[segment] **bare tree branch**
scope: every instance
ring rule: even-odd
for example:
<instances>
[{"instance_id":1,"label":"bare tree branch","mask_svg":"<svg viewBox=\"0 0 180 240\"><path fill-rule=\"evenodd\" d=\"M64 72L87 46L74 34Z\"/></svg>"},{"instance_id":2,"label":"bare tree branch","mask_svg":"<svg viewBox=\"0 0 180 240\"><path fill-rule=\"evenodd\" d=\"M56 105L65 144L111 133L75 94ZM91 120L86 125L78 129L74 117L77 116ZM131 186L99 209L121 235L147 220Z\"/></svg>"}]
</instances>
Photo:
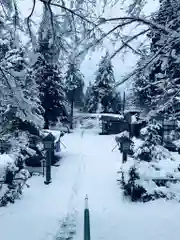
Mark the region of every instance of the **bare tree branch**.
<instances>
[{"instance_id":1,"label":"bare tree branch","mask_svg":"<svg viewBox=\"0 0 180 240\"><path fill-rule=\"evenodd\" d=\"M70 9L66 7L65 6L64 4L62 5L50 2L51 3L48 3L49 4L53 6L55 6L65 10L68 12L69 12L74 15L87 22L94 25L97 25L83 16ZM47 3L47 1L45 0L39 0L42 2L47 4Z\"/></svg>"},{"instance_id":2,"label":"bare tree branch","mask_svg":"<svg viewBox=\"0 0 180 240\"><path fill-rule=\"evenodd\" d=\"M122 42L125 46L126 47L130 49L131 51L137 55L143 56L141 55L143 54L139 51L138 51L132 47L132 46L127 43L122 39L121 40Z\"/></svg>"},{"instance_id":3,"label":"bare tree branch","mask_svg":"<svg viewBox=\"0 0 180 240\"><path fill-rule=\"evenodd\" d=\"M50 14L50 19L52 31L53 43L55 43L55 32L54 27L53 14L51 7L50 3L51 5L51 0L49 0L47 4L48 9Z\"/></svg>"},{"instance_id":4,"label":"bare tree branch","mask_svg":"<svg viewBox=\"0 0 180 240\"><path fill-rule=\"evenodd\" d=\"M31 40L32 42L33 40L31 28L31 25L30 24L31 18L34 12L36 4L36 0L33 0L33 6L31 11L28 17L27 18L27 24L29 33Z\"/></svg>"},{"instance_id":5,"label":"bare tree branch","mask_svg":"<svg viewBox=\"0 0 180 240\"><path fill-rule=\"evenodd\" d=\"M11 92L12 96L14 95L14 91L12 89L8 79L5 74L3 69L0 67L0 72L2 73L3 77L5 80Z\"/></svg>"},{"instance_id":6,"label":"bare tree branch","mask_svg":"<svg viewBox=\"0 0 180 240\"><path fill-rule=\"evenodd\" d=\"M15 79L17 80L18 79L14 76L8 71L1 68L1 65L0 68L0 72L1 72L3 77L5 80L12 95L15 99L14 99L17 103L19 107L19 110L20 108L26 117L27 115L25 111L25 109L21 108L21 106L19 100L13 90L5 73L5 72L7 73ZM17 89L17 85L15 82L16 87Z\"/></svg>"},{"instance_id":7,"label":"bare tree branch","mask_svg":"<svg viewBox=\"0 0 180 240\"><path fill-rule=\"evenodd\" d=\"M8 16L8 14L7 14L4 6L2 2L2 0L0 0L0 4L4 13L7 18Z\"/></svg>"},{"instance_id":8,"label":"bare tree branch","mask_svg":"<svg viewBox=\"0 0 180 240\"><path fill-rule=\"evenodd\" d=\"M133 41L135 39L142 35L144 35L147 31L148 33L149 29L145 29L147 30L142 31L139 33L135 35L130 38L125 42L124 43L121 47L116 50L111 56L111 59L115 57L124 47L128 46L129 48L128 43ZM134 52L134 49L133 50Z\"/></svg>"},{"instance_id":9,"label":"bare tree branch","mask_svg":"<svg viewBox=\"0 0 180 240\"><path fill-rule=\"evenodd\" d=\"M119 24L111 29L111 30L106 33L104 33L102 37L93 42L87 47L79 53L76 57L80 56L82 54L86 51L87 51L91 48L94 47L100 43L107 37L112 33L119 28L120 28L126 25L131 23L133 21L129 21L129 22Z\"/></svg>"},{"instance_id":10,"label":"bare tree branch","mask_svg":"<svg viewBox=\"0 0 180 240\"><path fill-rule=\"evenodd\" d=\"M156 54L151 57L151 58L146 64L139 68L137 68L129 74L126 76L121 80L115 83L114 88L118 87L119 86L129 80L129 79L137 74L137 72L141 71L147 67L159 54L162 50L166 46L171 42L174 40L171 40L171 41L165 44L158 50Z\"/></svg>"},{"instance_id":11,"label":"bare tree branch","mask_svg":"<svg viewBox=\"0 0 180 240\"><path fill-rule=\"evenodd\" d=\"M163 25L158 24L144 18L134 17L118 17L116 18L112 18L106 19L104 18L102 22L101 20L101 24L108 23L106 22L116 21L131 20L134 22L140 22L144 23L144 24L152 27L152 28L161 30L165 33L168 34L166 33L171 34L173 33L178 34L178 32L171 29L163 26Z\"/></svg>"}]
</instances>

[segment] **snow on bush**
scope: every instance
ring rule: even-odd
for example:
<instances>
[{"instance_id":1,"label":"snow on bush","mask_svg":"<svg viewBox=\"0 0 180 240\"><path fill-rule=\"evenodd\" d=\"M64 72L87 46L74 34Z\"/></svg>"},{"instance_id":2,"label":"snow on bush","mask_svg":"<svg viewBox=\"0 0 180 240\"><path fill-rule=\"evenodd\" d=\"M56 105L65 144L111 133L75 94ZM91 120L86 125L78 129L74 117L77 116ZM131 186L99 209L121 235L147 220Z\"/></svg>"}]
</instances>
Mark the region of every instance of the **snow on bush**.
<instances>
[{"instance_id":1,"label":"snow on bush","mask_svg":"<svg viewBox=\"0 0 180 240\"><path fill-rule=\"evenodd\" d=\"M4 181L1 181L0 188L0 207L6 206L9 203L15 203L13 202L17 199L19 199L23 192L22 193L24 186L29 187L29 184L28 186L27 181L30 176L29 172L25 169L23 169L19 170L14 163L8 163L8 165L6 169L6 175Z\"/></svg>"},{"instance_id":2,"label":"snow on bush","mask_svg":"<svg viewBox=\"0 0 180 240\"><path fill-rule=\"evenodd\" d=\"M6 166L9 166L7 165L14 162L14 159L7 154L3 153L5 154L0 155L0 177L4 175L5 174Z\"/></svg>"},{"instance_id":3,"label":"snow on bush","mask_svg":"<svg viewBox=\"0 0 180 240\"><path fill-rule=\"evenodd\" d=\"M122 187L125 195L129 197L133 201L141 201L145 202L151 200L158 199L156 198L176 199L180 202L180 162L178 159L174 159L169 151L159 144L160 140L160 136L158 134L159 126L150 124L143 131L145 141L141 142L138 147L139 148L134 148L134 153L133 157L123 164L121 169L122 179Z\"/></svg>"},{"instance_id":4,"label":"snow on bush","mask_svg":"<svg viewBox=\"0 0 180 240\"><path fill-rule=\"evenodd\" d=\"M160 136L162 125L158 124L160 123L152 124L153 123L149 124L145 127L141 129L140 133L141 137L142 138L147 141L151 143L160 143L161 139L161 136Z\"/></svg>"},{"instance_id":5,"label":"snow on bush","mask_svg":"<svg viewBox=\"0 0 180 240\"><path fill-rule=\"evenodd\" d=\"M5 206L9 203L9 202L14 203L15 199L19 198L21 194L22 196L22 191L24 187L25 186L30 187L27 183L27 181L30 176L29 172L25 169L18 167L18 165L14 157L4 153L5 154L0 155L0 207Z\"/></svg>"}]
</instances>

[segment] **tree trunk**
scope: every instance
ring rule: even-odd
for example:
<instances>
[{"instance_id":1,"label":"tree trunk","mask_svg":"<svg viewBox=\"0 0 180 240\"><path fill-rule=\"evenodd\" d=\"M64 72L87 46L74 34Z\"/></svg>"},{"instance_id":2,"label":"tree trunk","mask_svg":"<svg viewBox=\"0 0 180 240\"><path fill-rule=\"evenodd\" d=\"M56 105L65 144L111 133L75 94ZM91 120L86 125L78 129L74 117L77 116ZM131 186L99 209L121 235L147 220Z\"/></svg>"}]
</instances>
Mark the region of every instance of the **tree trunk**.
<instances>
[{"instance_id":1,"label":"tree trunk","mask_svg":"<svg viewBox=\"0 0 180 240\"><path fill-rule=\"evenodd\" d=\"M73 129L73 117L74 103L74 90L72 94L71 105L71 116L70 129Z\"/></svg>"},{"instance_id":2,"label":"tree trunk","mask_svg":"<svg viewBox=\"0 0 180 240\"><path fill-rule=\"evenodd\" d=\"M49 120L47 119L45 119L44 129L45 127L45 129L49 129Z\"/></svg>"},{"instance_id":3,"label":"tree trunk","mask_svg":"<svg viewBox=\"0 0 180 240\"><path fill-rule=\"evenodd\" d=\"M125 97L125 93L124 91L123 102L123 114L124 116L125 108L125 104L126 98Z\"/></svg>"}]
</instances>

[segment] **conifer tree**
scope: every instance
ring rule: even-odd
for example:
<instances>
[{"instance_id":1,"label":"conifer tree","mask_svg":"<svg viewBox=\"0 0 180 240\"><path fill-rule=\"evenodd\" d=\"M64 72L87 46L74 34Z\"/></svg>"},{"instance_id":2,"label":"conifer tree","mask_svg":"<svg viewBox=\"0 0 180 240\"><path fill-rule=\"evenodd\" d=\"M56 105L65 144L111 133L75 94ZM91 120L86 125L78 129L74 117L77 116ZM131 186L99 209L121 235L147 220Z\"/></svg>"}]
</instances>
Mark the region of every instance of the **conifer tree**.
<instances>
[{"instance_id":1,"label":"conifer tree","mask_svg":"<svg viewBox=\"0 0 180 240\"><path fill-rule=\"evenodd\" d=\"M67 73L66 71L65 84L65 89L68 101L70 102L71 106L71 129L73 128L72 124L73 118L73 112L74 106L79 107L83 105L83 93L84 81L83 79L84 77L80 71L76 63L72 62L70 64L69 62Z\"/></svg>"},{"instance_id":2,"label":"conifer tree","mask_svg":"<svg viewBox=\"0 0 180 240\"><path fill-rule=\"evenodd\" d=\"M114 87L115 81L112 63L108 52L106 54L101 60L99 64L98 70L96 74L96 78L91 88L91 91L88 93L89 95L87 104L88 112L96 112L100 103L102 111L102 112L107 113L115 113L119 111L117 107L117 105L119 101L119 97L117 93L115 92Z\"/></svg>"},{"instance_id":3,"label":"conifer tree","mask_svg":"<svg viewBox=\"0 0 180 240\"><path fill-rule=\"evenodd\" d=\"M137 101L138 104L144 107L149 111L153 109L154 111L159 113L167 112L172 115L177 114L175 107L179 99L179 92L180 82L179 78L180 72L180 63L179 58L180 50L179 45L180 43L179 38L176 38L166 32L161 31L152 29L148 36L151 42L150 49L150 53L142 57L139 62L137 66L137 73L135 79L134 89ZM177 0L164 0L160 2L160 7L153 19L154 23L165 26L174 31L178 31L180 22L179 18L180 10L180 2Z\"/></svg>"},{"instance_id":4,"label":"conifer tree","mask_svg":"<svg viewBox=\"0 0 180 240\"><path fill-rule=\"evenodd\" d=\"M38 60L33 67L34 71L34 77L38 86L40 95L41 106L42 106L44 110L44 114L45 128L49 128L50 125L53 125L57 123L58 119L62 120L63 118L67 117L67 113L65 107L65 95L63 79L57 65L48 63L48 62L40 57L39 56Z\"/></svg>"}]
</instances>

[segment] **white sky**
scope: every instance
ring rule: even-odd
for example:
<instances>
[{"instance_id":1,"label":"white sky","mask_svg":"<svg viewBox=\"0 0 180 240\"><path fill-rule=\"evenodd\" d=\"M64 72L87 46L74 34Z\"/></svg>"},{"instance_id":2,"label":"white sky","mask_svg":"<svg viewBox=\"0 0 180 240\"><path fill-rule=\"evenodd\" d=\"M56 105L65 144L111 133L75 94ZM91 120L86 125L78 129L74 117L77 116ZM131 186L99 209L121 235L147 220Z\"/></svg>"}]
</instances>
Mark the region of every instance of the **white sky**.
<instances>
[{"instance_id":1,"label":"white sky","mask_svg":"<svg viewBox=\"0 0 180 240\"><path fill-rule=\"evenodd\" d=\"M137 61L137 57L133 53L129 51L124 57L121 55L117 55L112 61L114 68L115 77L116 81L117 81L121 80L123 76L132 71ZM83 73L85 77L85 81L86 87L89 82L89 81L93 81L95 77L95 73L97 69L97 65L99 62L102 55L104 55L105 51L98 50L95 52L89 52L89 53L86 57L81 66L81 70ZM32 8L32 0L18 0L19 4L20 10L23 14L24 17L28 16ZM119 4L112 8L108 8L105 14L106 17L117 17L123 15L124 15L122 7L123 6ZM148 4L145 6L144 11L145 14L148 15L152 12L158 9L158 0L148 0ZM33 20L38 24L42 13L42 4L38 0L36 6L33 16ZM113 52L114 48L110 42L106 41L105 46L110 52ZM105 30L103 31L107 31L110 29L111 25L105 25L103 29ZM123 84L120 88L124 91L125 88L129 86L129 84ZM125 1L126 3L132 0L127 0L129 1ZM128 29L125 31L129 30L132 31L132 29ZM136 42L133 44L137 44L137 40ZM98 0L101 1L103 0Z\"/></svg>"},{"instance_id":2,"label":"white sky","mask_svg":"<svg viewBox=\"0 0 180 240\"><path fill-rule=\"evenodd\" d=\"M112 63L114 67L114 72L116 81L117 81L121 80L124 76L132 71L138 59L130 50L125 56L125 57L119 54L112 60ZM89 81L93 81L95 77L95 71L97 70L97 66L99 62L101 57L104 54L105 50L104 52L100 51L95 51L97 52L91 53L86 57L86 58L81 67L81 69L86 79L86 83L87 85ZM148 0L148 4L144 7L144 11L146 15L148 15L152 12L156 11L158 8L158 1L150 0ZM119 9L123 6L119 7L116 4L116 7L112 8L106 13L108 17L116 17L120 16L121 10ZM106 48L107 50L108 48L111 53L113 51L113 47L111 43L106 43ZM129 83L125 84L123 84L119 89L120 91L125 89L129 87ZM105 29L106 31L110 30L108 25L107 30Z\"/></svg>"}]
</instances>

